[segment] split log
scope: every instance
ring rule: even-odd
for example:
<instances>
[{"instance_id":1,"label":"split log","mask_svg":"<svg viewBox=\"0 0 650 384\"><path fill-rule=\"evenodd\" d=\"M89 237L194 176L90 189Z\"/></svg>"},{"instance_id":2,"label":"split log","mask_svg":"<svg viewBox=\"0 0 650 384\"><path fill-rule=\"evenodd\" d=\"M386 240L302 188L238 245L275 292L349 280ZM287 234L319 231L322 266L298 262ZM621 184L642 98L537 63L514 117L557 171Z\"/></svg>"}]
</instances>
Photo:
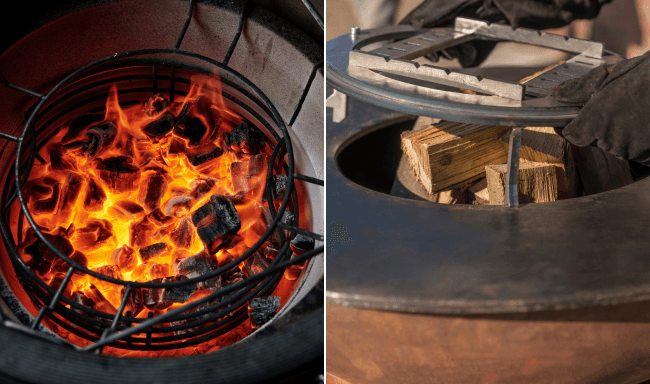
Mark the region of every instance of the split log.
<instances>
[{"instance_id":1,"label":"split log","mask_svg":"<svg viewBox=\"0 0 650 384\"><path fill-rule=\"evenodd\" d=\"M402 148L408 159L415 176L430 194L443 190L449 190L485 176L485 166L492 164L498 164L507 162L507 151L497 139L505 134L509 128L501 126L490 126L449 122L444 122L417 132L406 132L402 134Z\"/></svg>"},{"instance_id":2,"label":"split log","mask_svg":"<svg viewBox=\"0 0 650 384\"><path fill-rule=\"evenodd\" d=\"M568 198L568 192L565 184L563 184L563 174L562 169L559 165L535 162L522 161L519 168L518 193L520 203L534 203L554 201L562 199ZM507 164L491 165L486 166L486 171L487 187L490 205L504 205L505 193L507 186L506 175L507 177Z\"/></svg>"},{"instance_id":3,"label":"split log","mask_svg":"<svg viewBox=\"0 0 650 384\"><path fill-rule=\"evenodd\" d=\"M468 199L468 203L475 205L489 205L489 196L487 180L486 178L481 179L467 189Z\"/></svg>"}]
</instances>

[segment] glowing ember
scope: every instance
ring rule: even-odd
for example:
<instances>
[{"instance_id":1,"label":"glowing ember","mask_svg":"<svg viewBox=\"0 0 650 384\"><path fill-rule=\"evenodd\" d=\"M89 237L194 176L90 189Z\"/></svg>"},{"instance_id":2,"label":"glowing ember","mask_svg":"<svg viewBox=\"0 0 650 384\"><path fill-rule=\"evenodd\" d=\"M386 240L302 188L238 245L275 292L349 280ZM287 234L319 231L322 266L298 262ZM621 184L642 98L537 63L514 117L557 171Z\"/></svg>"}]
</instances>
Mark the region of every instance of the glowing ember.
<instances>
[{"instance_id":1,"label":"glowing ember","mask_svg":"<svg viewBox=\"0 0 650 384\"><path fill-rule=\"evenodd\" d=\"M145 102L123 110L119 105L117 87L111 87L104 114L78 116L62 127L40 152L47 164L35 166L25 187L29 207L38 225L56 247L77 262L98 273L121 280L165 282L194 278L214 270L240 256L256 242L268 227L271 219L268 204L263 198L270 149L260 132L226 107L222 99L218 83L210 77L192 78L192 88L184 101L171 103L159 93ZM196 287L183 286L159 289L134 289L126 307L133 317L146 318L150 311L158 313L205 296L214 290L240 281L247 276L262 272L276 255L281 241L276 233L250 258L221 276L200 282ZM106 313L115 314L124 295L124 287L75 272L63 295L74 301ZM36 238L33 229L26 227L20 250L26 263L54 289L58 288L67 270L67 264L56 257ZM272 192L277 209L283 197L286 180L285 175L276 175L277 189ZM247 321L232 331L226 343L234 342L253 330ZM202 353L220 346L214 343L189 349L182 353ZM69 341L83 345L85 340L69 333ZM294 219L287 209L285 223Z\"/></svg>"}]
</instances>

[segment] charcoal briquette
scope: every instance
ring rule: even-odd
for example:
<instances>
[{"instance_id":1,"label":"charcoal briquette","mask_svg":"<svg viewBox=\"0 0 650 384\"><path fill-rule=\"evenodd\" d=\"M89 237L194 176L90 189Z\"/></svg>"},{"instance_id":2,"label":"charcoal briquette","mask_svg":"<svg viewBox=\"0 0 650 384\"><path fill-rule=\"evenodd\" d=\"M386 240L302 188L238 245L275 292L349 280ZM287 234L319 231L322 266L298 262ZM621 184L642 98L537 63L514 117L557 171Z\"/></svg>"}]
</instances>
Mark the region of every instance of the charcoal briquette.
<instances>
[{"instance_id":1,"label":"charcoal briquette","mask_svg":"<svg viewBox=\"0 0 650 384\"><path fill-rule=\"evenodd\" d=\"M196 200L200 199L211 191L211 190L216 184L217 180L213 178L209 178L205 179L199 179L195 180L190 183L191 190L188 194L188 196Z\"/></svg>"},{"instance_id":2,"label":"charcoal briquette","mask_svg":"<svg viewBox=\"0 0 650 384\"><path fill-rule=\"evenodd\" d=\"M257 130L252 128L252 126L247 122L242 122L232 131L230 133L228 137L228 142L232 151L242 152L248 154L257 154L265 147L265 141L263 135Z\"/></svg>"},{"instance_id":3,"label":"charcoal briquette","mask_svg":"<svg viewBox=\"0 0 650 384\"><path fill-rule=\"evenodd\" d=\"M202 165L210 161L220 157L223 153L223 150L219 147L213 144L208 144L200 147L190 148L186 151L186 155L189 161L192 166L197 167Z\"/></svg>"},{"instance_id":4,"label":"charcoal briquette","mask_svg":"<svg viewBox=\"0 0 650 384\"><path fill-rule=\"evenodd\" d=\"M32 257L28 264L32 270L41 275L45 275L51 268L53 261L59 258L41 241L36 239L36 241L24 249L24 253ZM69 257L75 251L69 240L62 236L58 235L51 235L44 233L45 238L57 249L65 255Z\"/></svg>"},{"instance_id":5,"label":"charcoal briquette","mask_svg":"<svg viewBox=\"0 0 650 384\"><path fill-rule=\"evenodd\" d=\"M231 163L230 168L230 173L233 183L233 187L235 191L243 193L247 196L257 197L264 192L266 185L266 177L268 160L265 154L258 154L245 161Z\"/></svg>"},{"instance_id":6,"label":"charcoal briquette","mask_svg":"<svg viewBox=\"0 0 650 384\"><path fill-rule=\"evenodd\" d=\"M174 271L176 275L184 276L189 279L202 276L218 268L219 264L215 256L208 254L208 252L202 251L195 255L182 259L176 266ZM216 276L216 277L201 281L197 286L198 289L213 290L217 289L221 287L221 276Z\"/></svg>"},{"instance_id":7,"label":"charcoal briquette","mask_svg":"<svg viewBox=\"0 0 650 384\"><path fill-rule=\"evenodd\" d=\"M56 214L59 206L62 184L60 183L55 183L52 188L52 193L50 197L39 201L35 201L32 207L32 213L37 214Z\"/></svg>"},{"instance_id":8,"label":"charcoal briquette","mask_svg":"<svg viewBox=\"0 0 650 384\"><path fill-rule=\"evenodd\" d=\"M138 197L138 201L148 213L159 207L161 200L167 189L167 179L161 174L153 174L145 181L140 189Z\"/></svg>"},{"instance_id":9,"label":"charcoal briquette","mask_svg":"<svg viewBox=\"0 0 650 384\"><path fill-rule=\"evenodd\" d=\"M148 219L152 222L158 226L166 226L170 224L175 220L173 217L165 215L160 208L156 208L147 215Z\"/></svg>"},{"instance_id":10,"label":"charcoal briquette","mask_svg":"<svg viewBox=\"0 0 650 384\"><path fill-rule=\"evenodd\" d=\"M62 145L53 145L49 151L50 161L50 166L53 171L77 171L76 166L74 162L64 151Z\"/></svg>"},{"instance_id":11,"label":"charcoal briquette","mask_svg":"<svg viewBox=\"0 0 650 384\"><path fill-rule=\"evenodd\" d=\"M258 274L264 271L268 268L269 264L267 260L263 256L258 253L260 252L255 252L254 254L248 257L245 261L246 270L245 271L248 277Z\"/></svg>"},{"instance_id":12,"label":"charcoal briquette","mask_svg":"<svg viewBox=\"0 0 650 384\"><path fill-rule=\"evenodd\" d=\"M151 139L156 141L171 132L175 124L175 120L174 116L170 113L166 113L159 118L149 123L142 128L142 132L146 135Z\"/></svg>"},{"instance_id":13,"label":"charcoal briquette","mask_svg":"<svg viewBox=\"0 0 650 384\"><path fill-rule=\"evenodd\" d=\"M281 303L280 297L276 296L270 296L266 298L253 298L249 303L248 308L248 312L251 323L254 327L259 327L272 319L279 308Z\"/></svg>"},{"instance_id":14,"label":"charcoal briquette","mask_svg":"<svg viewBox=\"0 0 650 384\"><path fill-rule=\"evenodd\" d=\"M129 272L133 270L137 265L137 258L135 254L135 250L131 247L125 244L119 248L115 249L110 256L109 261L113 264L119 266L120 270L124 272Z\"/></svg>"},{"instance_id":15,"label":"charcoal briquette","mask_svg":"<svg viewBox=\"0 0 650 384\"><path fill-rule=\"evenodd\" d=\"M179 120L177 124L174 128L173 133L178 136L182 137L189 140L189 146L198 146L201 140L207 131L207 129L202 120L198 118L185 115Z\"/></svg>"},{"instance_id":16,"label":"charcoal briquette","mask_svg":"<svg viewBox=\"0 0 650 384\"><path fill-rule=\"evenodd\" d=\"M191 295L196 291L196 286L193 284L184 284L186 285L174 286L165 288L161 299L165 302L176 303L183 303L188 300ZM162 279L162 283L166 283L187 280L187 277L183 276L174 276L170 277L166 277Z\"/></svg>"},{"instance_id":17,"label":"charcoal briquette","mask_svg":"<svg viewBox=\"0 0 650 384\"><path fill-rule=\"evenodd\" d=\"M85 179L77 173L70 173L67 177L64 185L61 190L60 209L59 220L63 222L68 221L83 187Z\"/></svg>"},{"instance_id":18,"label":"charcoal briquette","mask_svg":"<svg viewBox=\"0 0 650 384\"><path fill-rule=\"evenodd\" d=\"M299 234L291 241L290 246L292 250L296 255L300 256L305 252L314 249L314 244L315 242L313 238L300 234Z\"/></svg>"},{"instance_id":19,"label":"charcoal briquette","mask_svg":"<svg viewBox=\"0 0 650 384\"><path fill-rule=\"evenodd\" d=\"M107 196L103 189L96 179L92 177L88 177L88 191L86 196L84 200L84 209L89 212L97 212L103 208L103 204L106 200Z\"/></svg>"},{"instance_id":20,"label":"charcoal briquette","mask_svg":"<svg viewBox=\"0 0 650 384\"><path fill-rule=\"evenodd\" d=\"M153 279L167 277L170 275L169 264L164 264L154 263L149 266L148 273L149 277Z\"/></svg>"},{"instance_id":21,"label":"charcoal briquette","mask_svg":"<svg viewBox=\"0 0 650 384\"><path fill-rule=\"evenodd\" d=\"M149 244L151 237L153 233L157 228L152 222L151 223L146 215L141 221L134 223L130 224L130 240L129 245L132 247L141 247Z\"/></svg>"},{"instance_id":22,"label":"charcoal briquette","mask_svg":"<svg viewBox=\"0 0 650 384\"><path fill-rule=\"evenodd\" d=\"M190 210L192 208L193 200L191 197L185 196L175 196L170 199L166 202L164 211L166 215L179 218L185 216Z\"/></svg>"},{"instance_id":23,"label":"charcoal briquette","mask_svg":"<svg viewBox=\"0 0 650 384\"><path fill-rule=\"evenodd\" d=\"M124 310L123 315L130 311L131 313L131 317L136 317L144 308L144 301L142 288L138 287L132 287L129 297L127 300ZM123 285L120 291L120 300L123 300L126 289Z\"/></svg>"},{"instance_id":24,"label":"charcoal briquette","mask_svg":"<svg viewBox=\"0 0 650 384\"><path fill-rule=\"evenodd\" d=\"M98 123L104 119L104 114L85 114L72 118L68 123L68 129L61 141L64 145L65 144L69 143L81 137L88 128L93 125Z\"/></svg>"},{"instance_id":25,"label":"charcoal briquette","mask_svg":"<svg viewBox=\"0 0 650 384\"><path fill-rule=\"evenodd\" d=\"M123 199L116 201L113 207L122 215L126 218L133 220L134 219L139 219L143 217L145 213L145 211L143 207L137 203L129 199Z\"/></svg>"},{"instance_id":26,"label":"charcoal briquette","mask_svg":"<svg viewBox=\"0 0 650 384\"><path fill-rule=\"evenodd\" d=\"M96 166L100 178L109 188L114 193L118 193L137 190L138 184L140 177L139 169L134 165L132 163L132 159L125 156L104 159L100 159L96 162Z\"/></svg>"},{"instance_id":27,"label":"charcoal briquette","mask_svg":"<svg viewBox=\"0 0 650 384\"><path fill-rule=\"evenodd\" d=\"M194 239L194 235L195 231L193 226L188 218L182 218L179 222L177 228L170 233L170 240L176 247L181 248L189 249L191 246Z\"/></svg>"},{"instance_id":28,"label":"charcoal briquette","mask_svg":"<svg viewBox=\"0 0 650 384\"><path fill-rule=\"evenodd\" d=\"M93 300L95 306L94 308L98 311L113 315L117 313L117 309L106 299L99 289L98 289L91 283L88 290L85 291L86 296Z\"/></svg>"},{"instance_id":29,"label":"charcoal briquette","mask_svg":"<svg viewBox=\"0 0 650 384\"><path fill-rule=\"evenodd\" d=\"M222 244L224 235L235 235L241 229L241 221L234 206L230 200L221 195L213 195L205 205L193 213L192 217L192 221L197 229L197 233L210 253L216 252Z\"/></svg>"},{"instance_id":30,"label":"charcoal briquette","mask_svg":"<svg viewBox=\"0 0 650 384\"><path fill-rule=\"evenodd\" d=\"M279 175L273 175L275 187L273 191L273 198L275 202L282 202L285 196L287 188L288 179L286 175L281 174Z\"/></svg>"},{"instance_id":31,"label":"charcoal briquette","mask_svg":"<svg viewBox=\"0 0 650 384\"><path fill-rule=\"evenodd\" d=\"M152 259L161 257L169 253L171 250L167 244L163 242L159 242L139 249L140 258L144 264L145 263Z\"/></svg>"}]
</instances>

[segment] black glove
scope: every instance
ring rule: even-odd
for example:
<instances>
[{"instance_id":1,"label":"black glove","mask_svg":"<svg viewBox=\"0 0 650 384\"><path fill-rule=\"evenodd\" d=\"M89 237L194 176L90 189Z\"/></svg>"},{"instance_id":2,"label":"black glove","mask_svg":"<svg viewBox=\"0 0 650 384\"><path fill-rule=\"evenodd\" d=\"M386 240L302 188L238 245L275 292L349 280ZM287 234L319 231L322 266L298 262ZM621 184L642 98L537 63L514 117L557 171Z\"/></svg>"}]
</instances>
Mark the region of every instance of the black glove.
<instances>
[{"instance_id":1,"label":"black glove","mask_svg":"<svg viewBox=\"0 0 650 384\"><path fill-rule=\"evenodd\" d=\"M650 166L650 106L650 51L638 57L622 61L613 66L607 67L602 66L594 68L582 78L568 80L557 86L553 91L552 96L557 101L574 104L583 104L584 106L575 119L563 129L557 129L558 133L576 146L596 146L620 158L631 160Z\"/></svg>"},{"instance_id":2,"label":"black glove","mask_svg":"<svg viewBox=\"0 0 650 384\"><path fill-rule=\"evenodd\" d=\"M562 27L577 19L597 17L602 5L611 0L425 0L402 20L399 24L410 24L420 28L448 27L453 25L454 19L459 16L484 20L493 23L509 24L514 27L521 27L537 29L544 29ZM478 66L489 54L495 46L495 42L475 40L452 48L440 53L448 58L458 58L463 67ZM438 56L434 55L429 58L435 61Z\"/></svg>"}]
</instances>

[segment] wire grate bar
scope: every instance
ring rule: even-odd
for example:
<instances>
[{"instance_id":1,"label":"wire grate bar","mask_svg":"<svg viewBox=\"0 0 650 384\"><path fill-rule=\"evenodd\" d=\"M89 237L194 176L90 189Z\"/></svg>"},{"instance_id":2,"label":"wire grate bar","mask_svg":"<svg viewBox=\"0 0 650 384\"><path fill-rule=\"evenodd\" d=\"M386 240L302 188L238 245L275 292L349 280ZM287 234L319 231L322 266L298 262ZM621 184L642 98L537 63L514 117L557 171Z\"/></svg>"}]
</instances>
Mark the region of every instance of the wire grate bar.
<instances>
[{"instance_id":1,"label":"wire grate bar","mask_svg":"<svg viewBox=\"0 0 650 384\"><path fill-rule=\"evenodd\" d=\"M246 13L248 2L248 0L245 0L243 6L236 33L223 60L222 64L227 65L233 53L242 32L244 23L246 17Z\"/></svg>"},{"instance_id":2,"label":"wire grate bar","mask_svg":"<svg viewBox=\"0 0 650 384\"><path fill-rule=\"evenodd\" d=\"M35 330L38 326L47 312L53 310L63 293L73 274L75 270L75 266L70 266L66 275L62 281L60 285L52 299L49 305L46 308L45 306L40 309L38 314L31 326L31 329Z\"/></svg>"},{"instance_id":3,"label":"wire grate bar","mask_svg":"<svg viewBox=\"0 0 650 384\"><path fill-rule=\"evenodd\" d=\"M323 19L319 13L317 11L313 5L309 0L302 0L303 3L309 11L312 16L316 21L322 30L324 30L324 24Z\"/></svg>"},{"instance_id":4,"label":"wire grate bar","mask_svg":"<svg viewBox=\"0 0 650 384\"><path fill-rule=\"evenodd\" d=\"M16 137L15 136L0 132L0 137L8 139L15 142L19 142L20 140L20 138Z\"/></svg>"},{"instance_id":5,"label":"wire grate bar","mask_svg":"<svg viewBox=\"0 0 650 384\"><path fill-rule=\"evenodd\" d=\"M92 351L134 334L145 332L149 332L152 326L166 321L179 315L183 312L187 311L188 307L195 307L206 303L220 296L242 288L254 281L260 280L283 269L302 262L324 251L322 246L311 251L305 253L288 261L283 262L258 274L249 277L237 283L225 287L191 303L191 305L179 307L153 318L153 313L149 312L152 317L132 328L126 329L119 333L113 334L91 345L86 346L82 351Z\"/></svg>"},{"instance_id":6,"label":"wire grate bar","mask_svg":"<svg viewBox=\"0 0 650 384\"><path fill-rule=\"evenodd\" d=\"M324 186L324 180L323 180L308 176L294 173L294 179L295 179L311 183L316 185L323 186Z\"/></svg>"},{"instance_id":7,"label":"wire grate bar","mask_svg":"<svg viewBox=\"0 0 650 384\"><path fill-rule=\"evenodd\" d=\"M132 287L130 284L127 284L125 290L123 298L119 308L114 318L109 331L113 332L117 329L117 325L120 319L128 301L131 293ZM102 338L104 337L103 335Z\"/></svg>"},{"instance_id":8,"label":"wire grate bar","mask_svg":"<svg viewBox=\"0 0 650 384\"><path fill-rule=\"evenodd\" d=\"M4 84L10 88L20 91L34 97L40 98L41 100L45 96L41 94L19 86L9 82L5 80Z\"/></svg>"},{"instance_id":9,"label":"wire grate bar","mask_svg":"<svg viewBox=\"0 0 650 384\"><path fill-rule=\"evenodd\" d=\"M174 47L174 50L179 50L181 44L184 38L186 32L188 28L191 21L193 10L194 0L190 0L190 4L189 2L187 17Z\"/></svg>"},{"instance_id":10,"label":"wire grate bar","mask_svg":"<svg viewBox=\"0 0 650 384\"><path fill-rule=\"evenodd\" d=\"M309 90L318 70L322 68L324 64L324 61L322 61L313 66L307 83L304 89L294 112L290 120L289 125L293 125L298 115L302 108L302 106L307 96Z\"/></svg>"},{"instance_id":11,"label":"wire grate bar","mask_svg":"<svg viewBox=\"0 0 650 384\"><path fill-rule=\"evenodd\" d=\"M298 233L311 238L316 239L314 240L324 241L324 236L297 227L280 222L278 222L278 227L289 230L290 231Z\"/></svg>"}]
</instances>

